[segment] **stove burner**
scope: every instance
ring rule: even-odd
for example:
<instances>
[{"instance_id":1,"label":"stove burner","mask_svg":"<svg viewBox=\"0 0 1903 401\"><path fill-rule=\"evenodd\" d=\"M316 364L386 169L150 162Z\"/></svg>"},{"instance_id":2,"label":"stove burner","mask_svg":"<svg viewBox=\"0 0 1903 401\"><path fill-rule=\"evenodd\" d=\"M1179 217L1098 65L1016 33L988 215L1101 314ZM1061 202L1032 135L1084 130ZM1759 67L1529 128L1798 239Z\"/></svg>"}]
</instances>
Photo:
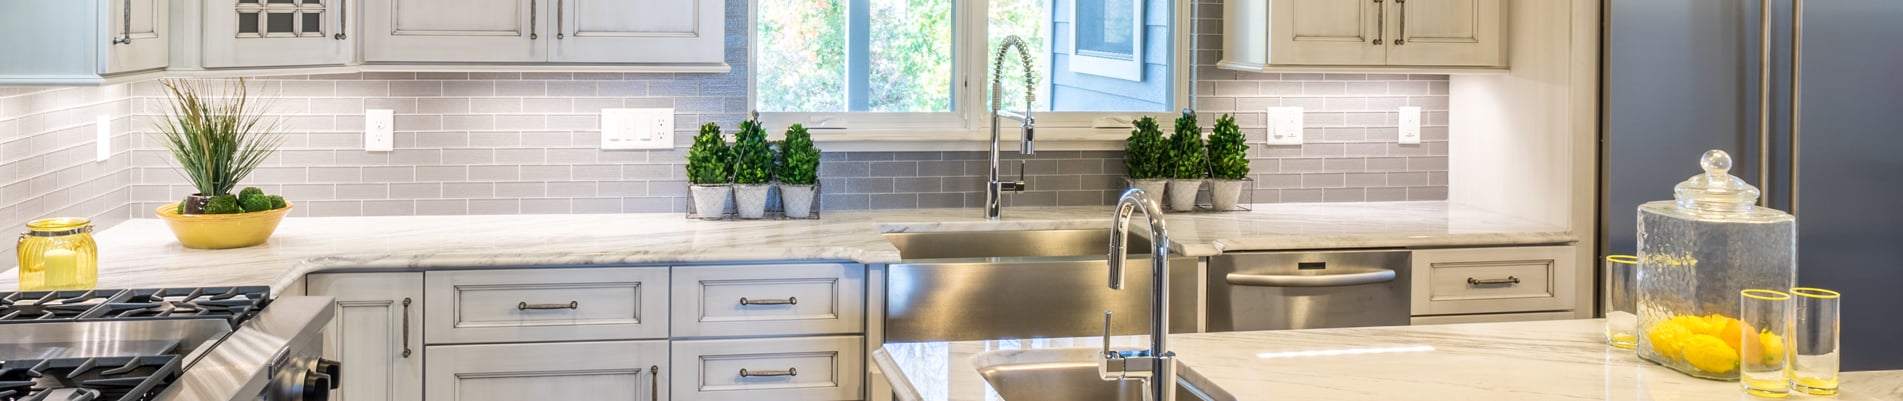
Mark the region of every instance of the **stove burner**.
<instances>
[{"instance_id":1,"label":"stove burner","mask_svg":"<svg viewBox=\"0 0 1903 401\"><path fill-rule=\"evenodd\" d=\"M158 391L177 379L180 373L179 357L175 355L151 355L145 356L28 360L13 360L0 362L0 401L137 401L149 399Z\"/></svg>"},{"instance_id":2,"label":"stove burner","mask_svg":"<svg viewBox=\"0 0 1903 401\"><path fill-rule=\"evenodd\" d=\"M269 288L261 286L225 287L162 289L42 291L0 294L0 324L31 321L213 318L227 319L234 326L253 315L268 302Z\"/></svg>"}]
</instances>

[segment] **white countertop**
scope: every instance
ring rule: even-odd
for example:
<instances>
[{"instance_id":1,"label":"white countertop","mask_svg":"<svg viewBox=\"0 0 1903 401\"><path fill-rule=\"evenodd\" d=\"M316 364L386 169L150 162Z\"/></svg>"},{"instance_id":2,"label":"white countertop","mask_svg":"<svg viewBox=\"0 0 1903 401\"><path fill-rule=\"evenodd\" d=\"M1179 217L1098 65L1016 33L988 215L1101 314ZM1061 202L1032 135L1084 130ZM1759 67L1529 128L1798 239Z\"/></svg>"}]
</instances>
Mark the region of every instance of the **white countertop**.
<instances>
[{"instance_id":1,"label":"white countertop","mask_svg":"<svg viewBox=\"0 0 1903 401\"><path fill-rule=\"evenodd\" d=\"M1652 401L1740 401L1759 400L1740 392L1738 383L1694 378L1639 360L1632 351L1609 348L1602 343L1602 319L1499 323L1191 334L1171 335L1170 345L1189 374L1240 400L1459 400L1575 401L1582 400ZM990 390L970 363L973 356L988 351L1101 346L1097 338L1067 338L930 343L886 344L906 375L928 401L982 401ZM1903 400L1903 370L1845 373L1836 401ZM1117 337L1113 345L1138 347L1144 337ZM1826 400L1832 398L1793 394L1790 400ZM1312 351L1389 350L1356 354Z\"/></svg>"},{"instance_id":2,"label":"white countertop","mask_svg":"<svg viewBox=\"0 0 1903 401\"><path fill-rule=\"evenodd\" d=\"M396 271L489 266L557 266L751 261L830 260L878 264L900 261L899 251L880 235L893 232L1109 228L1111 210L1107 206L1006 208L1003 220L985 221L979 209L938 209L826 212L820 220L746 221L695 221L678 214L514 215L286 218L268 244L241 249L199 250L182 248L159 219L135 219L95 234L100 252L100 288L131 288L240 285L269 285L280 291L308 273L344 269ZM1434 202L1259 204L1253 212L1168 215L1167 222L1177 251L1190 256L1214 255L1224 251L1429 246L1464 246L1567 243L1575 240L1571 231L1496 214ZM13 258L0 259L0 291L18 288Z\"/></svg>"}]
</instances>

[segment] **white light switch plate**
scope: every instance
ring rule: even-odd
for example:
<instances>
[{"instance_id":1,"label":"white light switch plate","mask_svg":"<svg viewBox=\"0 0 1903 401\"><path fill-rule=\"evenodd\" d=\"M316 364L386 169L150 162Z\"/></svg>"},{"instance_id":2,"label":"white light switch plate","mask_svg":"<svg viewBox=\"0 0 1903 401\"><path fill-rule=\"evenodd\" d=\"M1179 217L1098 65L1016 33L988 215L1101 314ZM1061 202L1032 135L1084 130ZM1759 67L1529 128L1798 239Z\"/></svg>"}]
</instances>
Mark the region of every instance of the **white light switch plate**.
<instances>
[{"instance_id":1,"label":"white light switch plate","mask_svg":"<svg viewBox=\"0 0 1903 401\"><path fill-rule=\"evenodd\" d=\"M1402 144L1419 144L1421 138L1420 134L1421 130L1421 107L1404 106L1400 107L1399 118L1398 141Z\"/></svg>"},{"instance_id":2,"label":"white light switch plate","mask_svg":"<svg viewBox=\"0 0 1903 401\"><path fill-rule=\"evenodd\" d=\"M393 151L394 132L393 109L371 109L366 111L366 116L364 136L365 151L378 152L384 152Z\"/></svg>"},{"instance_id":3,"label":"white light switch plate","mask_svg":"<svg viewBox=\"0 0 1903 401\"><path fill-rule=\"evenodd\" d=\"M111 124L112 118L108 115L98 115L96 118L95 128L96 134L96 161L106 161L110 158L112 153L111 144Z\"/></svg>"},{"instance_id":4,"label":"white light switch plate","mask_svg":"<svg viewBox=\"0 0 1903 401\"><path fill-rule=\"evenodd\" d=\"M1267 111L1268 117L1268 136L1265 142L1270 145L1299 145L1303 143L1303 109L1299 107L1268 107Z\"/></svg>"},{"instance_id":5,"label":"white light switch plate","mask_svg":"<svg viewBox=\"0 0 1903 401\"><path fill-rule=\"evenodd\" d=\"M601 148L605 150L628 149L674 149L673 130L674 109L670 108L648 108L646 109L602 109L600 121L602 134Z\"/></svg>"}]
</instances>

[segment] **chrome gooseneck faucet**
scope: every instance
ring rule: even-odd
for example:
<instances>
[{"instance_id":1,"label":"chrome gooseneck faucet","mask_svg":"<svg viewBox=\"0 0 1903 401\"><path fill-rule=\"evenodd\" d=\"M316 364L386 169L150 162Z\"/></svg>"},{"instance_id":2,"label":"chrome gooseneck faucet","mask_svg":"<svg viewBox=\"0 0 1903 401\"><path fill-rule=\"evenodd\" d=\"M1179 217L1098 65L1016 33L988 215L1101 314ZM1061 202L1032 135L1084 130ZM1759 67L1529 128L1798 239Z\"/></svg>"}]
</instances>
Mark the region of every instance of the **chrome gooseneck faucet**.
<instances>
[{"instance_id":1,"label":"chrome gooseneck faucet","mask_svg":"<svg viewBox=\"0 0 1903 401\"><path fill-rule=\"evenodd\" d=\"M1104 317L1103 359L1099 364L1100 377L1106 381L1143 380L1152 401L1173 401L1176 390L1174 353L1167 350L1169 311L1165 302L1169 299L1168 258L1170 243L1161 208L1156 201L1140 189L1130 189L1121 196L1115 209L1108 253L1109 289L1123 290L1130 219L1136 210L1141 209L1148 221L1149 232L1155 248L1151 250L1153 280L1151 294L1150 350L1114 352L1110 350L1110 335L1111 311L1106 310Z\"/></svg>"},{"instance_id":2,"label":"chrome gooseneck faucet","mask_svg":"<svg viewBox=\"0 0 1903 401\"><path fill-rule=\"evenodd\" d=\"M1023 163L1020 164L1020 176L1018 181L1004 182L1000 180L1000 117L1006 117L1021 120L1022 143L1021 153L1027 155L1035 154L1033 143L1035 120L1032 116L1032 105L1034 98L1036 79L1033 69L1032 59L1020 37L1013 35L1005 38L999 46L994 59L994 73L992 77L990 159L985 204L987 219L999 219L1001 212L1001 192L1006 191L1017 192L1025 190L1027 186L1023 180ZM1025 110L1022 115L1001 110L1003 86L1002 79L1004 58L1010 48L1016 48L1021 60L1025 76Z\"/></svg>"}]
</instances>

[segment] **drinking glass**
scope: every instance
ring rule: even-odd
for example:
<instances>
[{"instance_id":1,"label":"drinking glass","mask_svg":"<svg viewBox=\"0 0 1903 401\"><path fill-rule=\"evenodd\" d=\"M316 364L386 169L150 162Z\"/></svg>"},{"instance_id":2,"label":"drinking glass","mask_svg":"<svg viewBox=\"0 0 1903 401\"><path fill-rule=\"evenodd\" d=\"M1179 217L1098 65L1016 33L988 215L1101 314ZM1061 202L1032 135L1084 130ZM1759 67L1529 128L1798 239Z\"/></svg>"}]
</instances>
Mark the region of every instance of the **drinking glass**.
<instances>
[{"instance_id":1,"label":"drinking glass","mask_svg":"<svg viewBox=\"0 0 1903 401\"><path fill-rule=\"evenodd\" d=\"M1840 293L1825 289L1800 287L1790 290L1795 297L1795 313L1793 358L1789 375L1790 386L1799 391L1814 395L1834 395L1838 392L1840 308Z\"/></svg>"},{"instance_id":2,"label":"drinking glass","mask_svg":"<svg viewBox=\"0 0 1903 401\"><path fill-rule=\"evenodd\" d=\"M1740 352L1740 381L1745 392L1752 395L1771 398L1782 398L1787 396L1791 388L1790 382L1785 372L1790 340L1788 336L1791 324L1791 295L1785 292L1762 289L1747 289L1741 291L1739 319L1742 323L1739 331L1723 333L1728 343L1735 341Z\"/></svg>"},{"instance_id":3,"label":"drinking glass","mask_svg":"<svg viewBox=\"0 0 1903 401\"><path fill-rule=\"evenodd\" d=\"M1638 340L1637 333L1638 322L1637 307L1637 285L1638 259L1632 255L1610 255L1605 258L1603 274L1605 292L1602 297L1603 303L1602 308L1606 317L1606 342L1613 347L1623 349L1633 349L1637 347Z\"/></svg>"}]
</instances>

